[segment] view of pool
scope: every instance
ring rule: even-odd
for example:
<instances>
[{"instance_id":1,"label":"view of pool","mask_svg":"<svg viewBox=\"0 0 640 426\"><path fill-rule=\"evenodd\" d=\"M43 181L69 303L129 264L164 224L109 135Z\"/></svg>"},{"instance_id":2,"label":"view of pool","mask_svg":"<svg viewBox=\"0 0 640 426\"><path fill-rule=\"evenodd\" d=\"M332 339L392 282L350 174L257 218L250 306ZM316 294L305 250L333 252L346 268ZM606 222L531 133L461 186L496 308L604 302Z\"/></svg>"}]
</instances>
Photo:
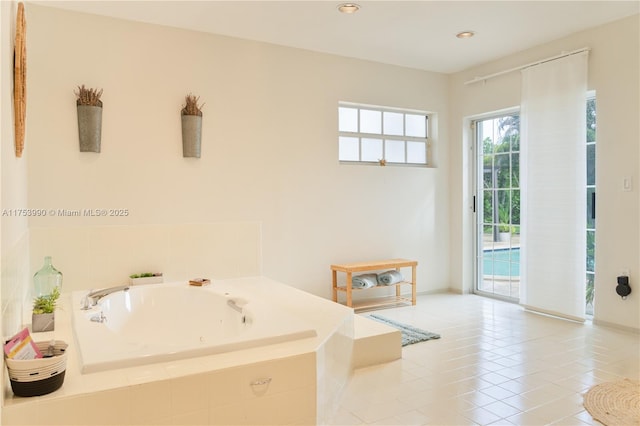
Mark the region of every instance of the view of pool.
<instances>
[{"instance_id":1,"label":"view of pool","mask_svg":"<svg viewBox=\"0 0 640 426\"><path fill-rule=\"evenodd\" d=\"M494 249L484 250L482 255L483 257L483 275L520 277L520 247L516 248Z\"/></svg>"}]
</instances>

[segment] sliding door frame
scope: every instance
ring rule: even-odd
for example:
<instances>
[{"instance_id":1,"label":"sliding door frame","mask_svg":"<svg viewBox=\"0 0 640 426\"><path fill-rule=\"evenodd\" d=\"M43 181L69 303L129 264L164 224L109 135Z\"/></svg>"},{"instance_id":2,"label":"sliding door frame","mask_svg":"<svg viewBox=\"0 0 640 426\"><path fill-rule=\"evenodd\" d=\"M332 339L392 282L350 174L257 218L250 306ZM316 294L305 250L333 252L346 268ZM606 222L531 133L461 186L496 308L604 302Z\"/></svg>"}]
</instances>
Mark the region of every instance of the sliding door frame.
<instances>
[{"instance_id":1,"label":"sliding door frame","mask_svg":"<svg viewBox=\"0 0 640 426\"><path fill-rule=\"evenodd\" d=\"M479 140L477 126L480 122L516 114L520 115L520 107L513 107L471 117L470 122L472 137L471 149L472 153L471 166L472 170L471 179L471 186L474 218L473 223L473 283L472 292L476 294L514 303L519 303L519 297L515 298L481 290L480 285L483 278L481 275L483 258L482 254L483 218L480 203L482 199L481 195L483 178L483 169L481 161L483 153L482 141Z\"/></svg>"}]
</instances>

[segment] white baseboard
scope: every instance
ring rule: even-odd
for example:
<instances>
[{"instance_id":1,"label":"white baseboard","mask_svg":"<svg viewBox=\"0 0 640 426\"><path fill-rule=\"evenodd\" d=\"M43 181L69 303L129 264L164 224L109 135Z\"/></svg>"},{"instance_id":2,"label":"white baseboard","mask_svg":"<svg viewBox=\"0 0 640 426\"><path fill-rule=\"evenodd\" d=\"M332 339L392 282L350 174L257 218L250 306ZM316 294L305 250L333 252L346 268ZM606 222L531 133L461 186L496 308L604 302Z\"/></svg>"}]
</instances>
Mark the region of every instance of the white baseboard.
<instances>
[{"instance_id":1,"label":"white baseboard","mask_svg":"<svg viewBox=\"0 0 640 426\"><path fill-rule=\"evenodd\" d=\"M640 328L631 327L618 324L606 321L599 320L595 319L593 319L592 323L597 326L601 326L615 329L640 335Z\"/></svg>"}]
</instances>

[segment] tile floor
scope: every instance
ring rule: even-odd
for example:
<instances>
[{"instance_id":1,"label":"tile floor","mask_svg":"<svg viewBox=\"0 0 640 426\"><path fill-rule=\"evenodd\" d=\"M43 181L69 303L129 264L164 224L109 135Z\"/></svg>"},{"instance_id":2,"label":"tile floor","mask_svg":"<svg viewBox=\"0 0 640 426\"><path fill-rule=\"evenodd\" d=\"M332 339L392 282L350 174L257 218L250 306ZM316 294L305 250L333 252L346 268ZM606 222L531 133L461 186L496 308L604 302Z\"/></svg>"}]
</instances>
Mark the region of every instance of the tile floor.
<instances>
[{"instance_id":1,"label":"tile floor","mask_svg":"<svg viewBox=\"0 0 640 426\"><path fill-rule=\"evenodd\" d=\"M640 380L640 335L592 325L575 323L526 312L518 305L473 295L436 294L418 297L417 306L396 308L376 311L386 317L441 334L443 338L404 347L401 361L356 370L344 391L340 406L331 423L335 425L373 424L378 425L598 425L584 409L582 396L592 385L625 377Z\"/></svg>"}]
</instances>

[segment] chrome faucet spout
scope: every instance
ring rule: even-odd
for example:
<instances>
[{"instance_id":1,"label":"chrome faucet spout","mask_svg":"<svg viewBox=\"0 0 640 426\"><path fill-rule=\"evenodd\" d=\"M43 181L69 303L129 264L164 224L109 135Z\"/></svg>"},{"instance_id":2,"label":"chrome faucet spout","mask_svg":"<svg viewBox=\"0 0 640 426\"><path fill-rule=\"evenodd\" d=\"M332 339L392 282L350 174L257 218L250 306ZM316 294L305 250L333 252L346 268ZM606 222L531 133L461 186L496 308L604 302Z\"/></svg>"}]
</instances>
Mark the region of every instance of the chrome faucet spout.
<instances>
[{"instance_id":1,"label":"chrome faucet spout","mask_svg":"<svg viewBox=\"0 0 640 426\"><path fill-rule=\"evenodd\" d=\"M243 312L242 307L238 305L236 301L232 299L228 299L230 300L227 300L227 305L236 311L242 314Z\"/></svg>"},{"instance_id":2,"label":"chrome faucet spout","mask_svg":"<svg viewBox=\"0 0 640 426\"><path fill-rule=\"evenodd\" d=\"M96 290L90 291L85 297L85 306L88 305L88 307L93 307L97 305L101 299L113 293L121 291L128 291L131 287L128 285L124 285L122 286L118 286Z\"/></svg>"}]
</instances>

